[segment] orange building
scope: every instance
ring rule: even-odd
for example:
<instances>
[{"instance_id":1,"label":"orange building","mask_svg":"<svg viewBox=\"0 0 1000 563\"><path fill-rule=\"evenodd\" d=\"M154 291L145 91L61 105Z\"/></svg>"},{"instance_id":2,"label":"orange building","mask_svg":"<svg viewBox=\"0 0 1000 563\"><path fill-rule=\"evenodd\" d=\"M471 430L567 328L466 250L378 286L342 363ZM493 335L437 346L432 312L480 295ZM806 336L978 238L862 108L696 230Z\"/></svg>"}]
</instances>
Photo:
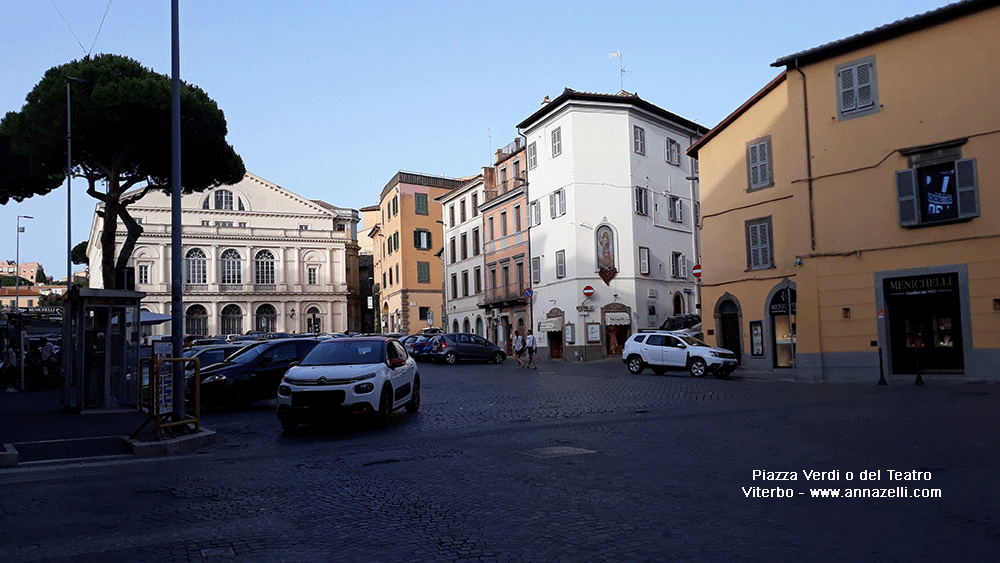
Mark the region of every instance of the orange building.
<instances>
[{"instance_id":1,"label":"orange building","mask_svg":"<svg viewBox=\"0 0 1000 563\"><path fill-rule=\"evenodd\" d=\"M698 141L687 153L700 161L703 318L707 340L737 352L744 367L804 379L878 380L881 369L889 379L913 381L915 374L931 378L1000 379L1000 166L1000 114L995 107L1000 91L995 71L1000 54L1000 9L995 1L964 1L779 59L773 65L785 71Z\"/></svg>"},{"instance_id":2,"label":"orange building","mask_svg":"<svg viewBox=\"0 0 1000 563\"><path fill-rule=\"evenodd\" d=\"M382 332L408 334L433 325L439 326L443 307L442 261L440 255L442 241L436 240L441 232L442 209L435 198L461 185L463 180L400 171L386 185L380 195L378 224L368 232L373 239L375 280L379 287Z\"/></svg>"}]
</instances>

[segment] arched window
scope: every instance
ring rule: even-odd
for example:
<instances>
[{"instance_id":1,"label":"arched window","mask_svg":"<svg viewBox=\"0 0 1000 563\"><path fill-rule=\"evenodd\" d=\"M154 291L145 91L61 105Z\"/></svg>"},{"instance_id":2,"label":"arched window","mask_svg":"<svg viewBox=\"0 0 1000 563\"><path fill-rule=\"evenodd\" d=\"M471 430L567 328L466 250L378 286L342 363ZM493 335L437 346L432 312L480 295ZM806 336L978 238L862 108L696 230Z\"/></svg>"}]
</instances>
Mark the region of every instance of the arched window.
<instances>
[{"instance_id":1,"label":"arched window","mask_svg":"<svg viewBox=\"0 0 1000 563\"><path fill-rule=\"evenodd\" d=\"M242 334L242 310L235 304L225 305L221 312L221 333L225 335L236 334Z\"/></svg>"},{"instance_id":2,"label":"arched window","mask_svg":"<svg viewBox=\"0 0 1000 563\"><path fill-rule=\"evenodd\" d=\"M683 305L683 299L680 293L676 293L673 298L673 315L680 315L684 314Z\"/></svg>"},{"instance_id":3,"label":"arched window","mask_svg":"<svg viewBox=\"0 0 1000 563\"><path fill-rule=\"evenodd\" d=\"M275 284L275 262L274 255L268 250L261 250L256 254L255 261L255 284Z\"/></svg>"},{"instance_id":4,"label":"arched window","mask_svg":"<svg viewBox=\"0 0 1000 563\"><path fill-rule=\"evenodd\" d=\"M482 317L477 317L476 322L476 329L475 334L479 335L480 336L484 336L484 330L483 321Z\"/></svg>"},{"instance_id":5,"label":"arched window","mask_svg":"<svg viewBox=\"0 0 1000 563\"><path fill-rule=\"evenodd\" d=\"M200 305L192 305L186 310L185 317L185 334L192 335L208 335L208 313L204 306Z\"/></svg>"},{"instance_id":6,"label":"arched window","mask_svg":"<svg viewBox=\"0 0 1000 563\"><path fill-rule=\"evenodd\" d=\"M457 319L456 318L453 322L453 332L459 332L459 324Z\"/></svg>"},{"instance_id":7,"label":"arched window","mask_svg":"<svg viewBox=\"0 0 1000 563\"><path fill-rule=\"evenodd\" d=\"M466 333L470 332L470 322L468 318L466 318L463 322L463 332L467 332Z\"/></svg>"},{"instance_id":8,"label":"arched window","mask_svg":"<svg viewBox=\"0 0 1000 563\"><path fill-rule=\"evenodd\" d=\"M214 209L219 210L233 210L233 194L230 190L221 189L214 192Z\"/></svg>"},{"instance_id":9,"label":"arched window","mask_svg":"<svg viewBox=\"0 0 1000 563\"><path fill-rule=\"evenodd\" d=\"M238 252L233 249L228 249L222 253L220 261L221 269L221 284L242 284L241 258Z\"/></svg>"},{"instance_id":10,"label":"arched window","mask_svg":"<svg viewBox=\"0 0 1000 563\"><path fill-rule=\"evenodd\" d=\"M311 307L306 311L307 319L307 331L316 334L322 332L322 318L319 317L320 311L315 307Z\"/></svg>"},{"instance_id":11,"label":"arched window","mask_svg":"<svg viewBox=\"0 0 1000 563\"><path fill-rule=\"evenodd\" d=\"M275 308L269 304L264 304L257 308L255 316L255 328L260 331L267 332L276 332L276 319L277 317Z\"/></svg>"},{"instance_id":12,"label":"arched window","mask_svg":"<svg viewBox=\"0 0 1000 563\"><path fill-rule=\"evenodd\" d=\"M207 284L206 255L202 250L195 248L188 251L186 255L186 276L188 284Z\"/></svg>"}]
</instances>

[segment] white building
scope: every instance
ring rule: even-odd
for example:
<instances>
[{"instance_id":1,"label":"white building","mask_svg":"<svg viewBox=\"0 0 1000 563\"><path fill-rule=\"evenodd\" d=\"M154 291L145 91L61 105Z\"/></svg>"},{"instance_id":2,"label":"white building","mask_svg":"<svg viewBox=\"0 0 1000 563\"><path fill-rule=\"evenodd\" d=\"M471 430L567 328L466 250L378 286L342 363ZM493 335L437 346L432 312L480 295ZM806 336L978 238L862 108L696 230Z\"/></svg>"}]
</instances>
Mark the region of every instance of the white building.
<instances>
[{"instance_id":1,"label":"white building","mask_svg":"<svg viewBox=\"0 0 1000 563\"><path fill-rule=\"evenodd\" d=\"M479 174L451 191L436 198L442 207L444 248L442 256L444 271L445 295L444 307L447 318L440 325L454 332L471 332L485 337L485 314L479 304L483 296L483 223L478 206L485 201L483 175Z\"/></svg>"},{"instance_id":2,"label":"white building","mask_svg":"<svg viewBox=\"0 0 1000 563\"><path fill-rule=\"evenodd\" d=\"M618 354L626 337L640 329L659 326L670 315L696 312L696 285L689 268L696 262L695 222L697 201L692 165L683 152L708 129L623 91L616 94L596 94L567 90L517 125L526 138L532 287L532 316L540 347L547 347L548 356L580 361Z\"/></svg>"},{"instance_id":3,"label":"white building","mask_svg":"<svg viewBox=\"0 0 1000 563\"><path fill-rule=\"evenodd\" d=\"M253 330L301 333L358 330L361 310L358 275L357 210L339 208L318 200L308 200L248 172L240 183L182 196L183 256L185 334L240 334ZM171 313L171 203L169 193L151 192L129 207L130 214L140 223L144 231L135 246L129 265L135 268L135 289L146 293L142 308L155 313ZM87 248L92 271L90 287L104 288L100 267L102 218L96 213ZM119 224L117 248L124 242L125 228ZM157 331L169 333L169 323L159 327Z\"/></svg>"}]
</instances>

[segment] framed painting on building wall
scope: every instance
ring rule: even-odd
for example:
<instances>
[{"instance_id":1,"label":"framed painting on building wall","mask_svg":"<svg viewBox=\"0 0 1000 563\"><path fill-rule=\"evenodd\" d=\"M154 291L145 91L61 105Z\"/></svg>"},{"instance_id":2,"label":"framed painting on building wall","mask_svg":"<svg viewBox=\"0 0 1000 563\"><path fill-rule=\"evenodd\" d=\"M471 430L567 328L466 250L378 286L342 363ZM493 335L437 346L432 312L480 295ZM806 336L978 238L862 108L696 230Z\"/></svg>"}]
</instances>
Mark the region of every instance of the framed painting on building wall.
<instances>
[{"instance_id":1,"label":"framed painting on building wall","mask_svg":"<svg viewBox=\"0 0 1000 563\"><path fill-rule=\"evenodd\" d=\"M575 328L573 323L569 323L564 326L565 334L565 340L567 344L571 344L575 343L575 333L574 328Z\"/></svg>"},{"instance_id":2,"label":"framed painting on building wall","mask_svg":"<svg viewBox=\"0 0 1000 563\"><path fill-rule=\"evenodd\" d=\"M587 323L587 343L601 342L600 331L601 326L600 323Z\"/></svg>"}]
</instances>

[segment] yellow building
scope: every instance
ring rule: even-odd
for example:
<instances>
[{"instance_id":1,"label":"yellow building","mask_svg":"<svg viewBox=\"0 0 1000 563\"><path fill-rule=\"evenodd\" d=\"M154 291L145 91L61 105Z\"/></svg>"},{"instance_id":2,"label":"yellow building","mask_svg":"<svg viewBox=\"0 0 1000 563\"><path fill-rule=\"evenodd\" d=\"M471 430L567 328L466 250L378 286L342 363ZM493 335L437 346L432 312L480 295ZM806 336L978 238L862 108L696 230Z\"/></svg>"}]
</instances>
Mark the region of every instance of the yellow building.
<instances>
[{"instance_id":1,"label":"yellow building","mask_svg":"<svg viewBox=\"0 0 1000 563\"><path fill-rule=\"evenodd\" d=\"M410 334L433 325L439 326L443 309L443 291L441 251L443 241L437 240L441 233L442 208L435 198L461 185L463 180L405 172L399 172L387 183L380 196L378 224L368 232L373 239L375 282L380 285L381 332Z\"/></svg>"},{"instance_id":2,"label":"yellow building","mask_svg":"<svg viewBox=\"0 0 1000 563\"><path fill-rule=\"evenodd\" d=\"M996 0L957 3L777 60L773 65L786 70L701 139L687 153L700 161L703 318L706 339L737 352L745 368L804 379L878 380L881 367L890 381L914 381L914 373L935 378L1000 379L1000 171L996 155L1000 153L1000 82L996 78L996 60L1000 59L1000 8Z\"/></svg>"}]
</instances>

